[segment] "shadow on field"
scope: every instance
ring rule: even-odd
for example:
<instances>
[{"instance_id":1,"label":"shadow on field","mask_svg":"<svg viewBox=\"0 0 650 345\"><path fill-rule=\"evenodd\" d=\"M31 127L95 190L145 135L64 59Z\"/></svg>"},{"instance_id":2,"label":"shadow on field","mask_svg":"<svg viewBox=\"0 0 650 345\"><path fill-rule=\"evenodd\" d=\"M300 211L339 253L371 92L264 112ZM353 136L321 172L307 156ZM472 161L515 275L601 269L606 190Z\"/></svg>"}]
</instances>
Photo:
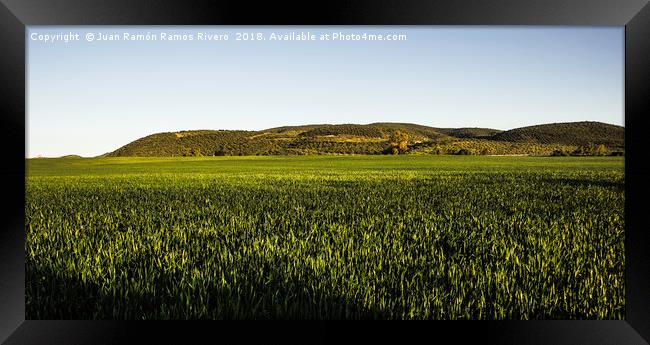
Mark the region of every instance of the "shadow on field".
<instances>
[{"instance_id":1,"label":"shadow on field","mask_svg":"<svg viewBox=\"0 0 650 345\"><path fill-rule=\"evenodd\" d=\"M329 291L312 287L319 282L292 279L280 276L277 269L262 277L254 273L239 275L224 287L212 280L205 286L193 286L183 281L183 274L186 280L189 272L161 273L145 282L138 280L133 272L127 272L122 284L103 285L96 281L83 281L79 274L42 268L31 263L26 266L26 319L98 319L102 320L125 319L383 319L391 317L385 311L366 308L356 301L346 298L332 295ZM261 283L269 277L271 282Z\"/></svg>"}]
</instances>

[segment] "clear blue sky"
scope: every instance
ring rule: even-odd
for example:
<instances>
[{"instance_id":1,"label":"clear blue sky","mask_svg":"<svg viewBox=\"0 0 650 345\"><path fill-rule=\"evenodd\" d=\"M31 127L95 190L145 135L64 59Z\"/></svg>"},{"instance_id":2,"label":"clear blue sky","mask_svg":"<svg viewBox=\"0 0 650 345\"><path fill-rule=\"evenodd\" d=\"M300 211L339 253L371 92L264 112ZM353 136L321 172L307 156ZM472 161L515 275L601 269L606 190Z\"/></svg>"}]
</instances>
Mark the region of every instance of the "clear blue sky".
<instances>
[{"instance_id":1,"label":"clear blue sky","mask_svg":"<svg viewBox=\"0 0 650 345\"><path fill-rule=\"evenodd\" d=\"M624 125L624 27L447 27L443 26L367 27L47 27L29 26L27 33L27 157L70 155L94 156L114 150L135 139L158 132L198 129L242 129L255 130L287 125L330 123L408 122L437 127L485 127L507 129L543 123L578 121L595 121ZM268 37L271 32L308 32L317 34L334 32L407 34L406 41L235 41L235 32L262 32ZM87 42L83 36L87 33L193 33L230 33L229 41L127 41ZM47 43L31 39L31 34L54 34L66 32L80 33L81 41Z\"/></svg>"}]
</instances>

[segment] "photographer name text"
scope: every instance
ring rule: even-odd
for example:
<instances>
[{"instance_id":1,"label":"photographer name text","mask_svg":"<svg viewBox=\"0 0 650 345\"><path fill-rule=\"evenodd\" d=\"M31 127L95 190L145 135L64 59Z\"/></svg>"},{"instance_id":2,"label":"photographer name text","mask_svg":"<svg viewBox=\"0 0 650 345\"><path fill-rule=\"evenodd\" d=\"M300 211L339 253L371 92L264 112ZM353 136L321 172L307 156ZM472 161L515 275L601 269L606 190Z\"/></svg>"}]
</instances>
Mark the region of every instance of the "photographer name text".
<instances>
[{"instance_id":1,"label":"photographer name text","mask_svg":"<svg viewBox=\"0 0 650 345\"><path fill-rule=\"evenodd\" d=\"M267 41L290 42L329 41L407 41L407 35L399 33L369 33L363 32L353 33L336 31L315 33L307 31L293 32L258 32L254 31L238 32L161 32L149 32L143 33L90 31L82 33L77 32L43 33L33 32L29 34L29 40L45 43L68 43L84 41L89 42L104 42L121 41L132 42L165 41L177 42L182 41L212 41L216 42L235 41Z\"/></svg>"}]
</instances>

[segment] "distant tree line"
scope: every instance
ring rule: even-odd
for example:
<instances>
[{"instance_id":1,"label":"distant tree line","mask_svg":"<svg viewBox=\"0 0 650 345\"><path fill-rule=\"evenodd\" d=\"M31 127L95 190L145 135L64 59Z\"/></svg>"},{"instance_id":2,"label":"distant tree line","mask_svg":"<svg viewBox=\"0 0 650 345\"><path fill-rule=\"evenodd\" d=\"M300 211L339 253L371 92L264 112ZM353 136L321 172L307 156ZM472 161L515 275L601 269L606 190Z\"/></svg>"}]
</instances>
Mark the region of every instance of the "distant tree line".
<instances>
[{"instance_id":1,"label":"distant tree line","mask_svg":"<svg viewBox=\"0 0 650 345\"><path fill-rule=\"evenodd\" d=\"M559 149L552 152L550 156L609 156L607 155L616 156L620 156L624 155L624 151L620 150L611 150L603 144L599 144L596 145L579 146L572 151Z\"/></svg>"}]
</instances>

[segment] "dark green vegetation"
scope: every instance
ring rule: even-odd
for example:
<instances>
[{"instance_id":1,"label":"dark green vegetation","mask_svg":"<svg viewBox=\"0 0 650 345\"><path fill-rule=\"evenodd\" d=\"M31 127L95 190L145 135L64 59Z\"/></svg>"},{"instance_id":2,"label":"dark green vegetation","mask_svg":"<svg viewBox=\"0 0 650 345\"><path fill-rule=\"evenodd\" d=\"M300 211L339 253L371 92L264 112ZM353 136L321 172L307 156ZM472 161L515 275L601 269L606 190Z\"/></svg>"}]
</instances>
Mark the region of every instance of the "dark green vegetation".
<instances>
[{"instance_id":1,"label":"dark green vegetation","mask_svg":"<svg viewBox=\"0 0 650 345\"><path fill-rule=\"evenodd\" d=\"M27 160L26 197L26 319L314 318L539 319L622 319L624 315L624 173L622 157L554 157L404 156L300 157L256 157L41 159Z\"/></svg>"},{"instance_id":2,"label":"dark green vegetation","mask_svg":"<svg viewBox=\"0 0 650 345\"><path fill-rule=\"evenodd\" d=\"M494 140L513 142L532 142L544 144L558 144L580 146L586 146L598 144L602 144L606 146L619 148L624 146L624 127L595 122L581 122L579 123L569 123L549 124L526 127L511 130L499 133L493 136Z\"/></svg>"},{"instance_id":3,"label":"dark green vegetation","mask_svg":"<svg viewBox=\"0 0 650 345\"><path fill-rule=\"evenodd\" d=\"M436 128L412 124L396 123L377 123L366 125L347 124L343 125L314 125L281 127L258 131L205 130L158 133L134 141L105 156L114 157L233 156L266 155L364 154L380 154L384 153L486 155L588 155L606 155L624 152L624 127L595 122L575 122L527 127L506 131L482 128ZM396 132L406 136L405 149L397 149L398 143L390 143ZM597 145L602 145L602 149L596 150Z\"/></svg>"}]
</instances>

